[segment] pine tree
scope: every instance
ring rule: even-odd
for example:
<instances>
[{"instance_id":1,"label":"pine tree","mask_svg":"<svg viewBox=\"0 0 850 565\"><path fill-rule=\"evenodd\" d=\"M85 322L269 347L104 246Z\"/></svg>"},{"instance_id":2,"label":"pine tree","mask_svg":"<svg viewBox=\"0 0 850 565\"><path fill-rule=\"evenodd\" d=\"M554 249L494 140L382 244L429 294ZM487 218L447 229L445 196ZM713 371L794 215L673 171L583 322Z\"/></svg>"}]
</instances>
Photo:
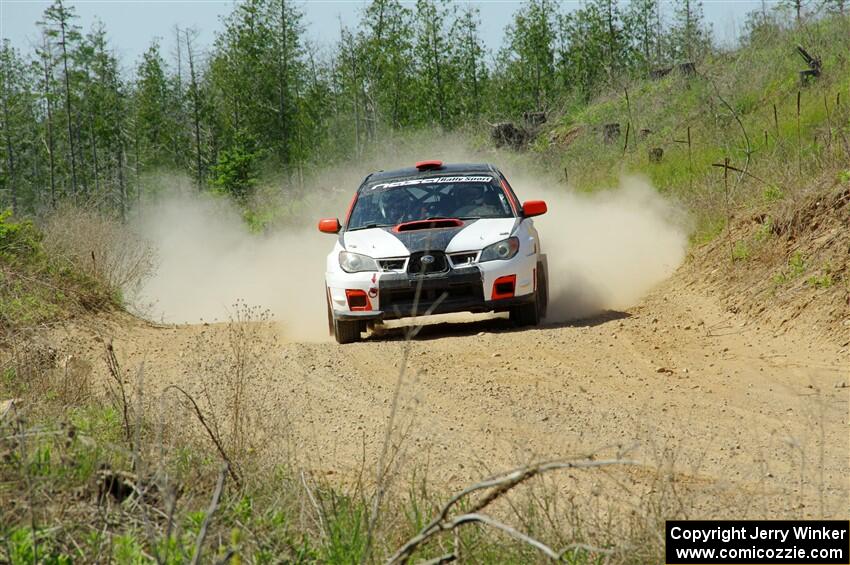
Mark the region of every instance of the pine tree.
<instances>
[{"instance_id":1,"label":"pine tree","mask_svg":"<svg viewBox=\"0 0 850 565\"><path fill-rule=\"evenodd\" d=\"M644 74L661 63L659 59L663 40L661 16L661 0L632 0L629 4L624 19L625 35L631 38L634 63Z\"/></svg>"},{"instance_id":2,"label":"pine tree","mask_svg":"<svg viewBox=\"0 0 850 565\"><path fill-rule=\"evenodd\" d=\"M674 7L674 18L672 28L670 32L673 59L681 61L694 61L702 57L710 47L710 29L705 25L701 0L676 0Z\"/></svg>"},{"instance_id":3,"label":"pine tree","mask_svg":"<svg viewBox=\"0 0 850 565\"><path fill-rule=\"evenodd\" d=\"M550 0L529 0L515 15L512 23L506 31L506 45L501 54L502 64L504 71L503 80L508 83L508 95L512 113L534 110L544 110L555 87L555 68L556 26L554 6Z\"/></svg>"},{"instance_id":4,"label":"pine tree","mask_svg":"<svg viewBox=\"0 0 850 565\"><path fill-rule=\"evenodd\" d=\"M165 63L161 55L159 43L155 40L143 55L136 71L136 81L134 95L134 113L137 145L137 167L140 171L149 167L171 165L175 160L171 150L170 140L174 126L169 118L170 96Z\"/></svg>"},{"instance_id":5,"label":"pine tree","mask_svg":"<svg viewBox=\"0 0 850 565\"><path fill-rule=\"evenodd\" d=\"M53 4L45 10L41 24L48 37L53 40L58 47L62 68L62 80L64 88L65 120L67 127L67 140L71 173L71 193L75 199L78 193L77 176L77 132L74 125L75 117L72 102L73 95L71 87L71 56L81 37L78 27L73 22L76 18L73 8L66 7L63 0L54 0Z\"/></svg>"},{"instance_id":6,"label":"pine tree","mask_svg":"<svg viewBox=\"0 0 850 565\"><path fill-rule=\"evenodd\" d=\"M445 8L433 0L418 0L416 6L416 42L415 49L416 59L419 63L416 92L420 94L420 108L424 110L423 121L430 124L436 124L445 129L449 125L445 83L445 75L450 62L445 55L448 48L444 30L445 22Z\"/></svg>"},{"instance_id":7,"label":"pine tree","mask_svg":"<svg viewBox=\"0 0 850 565\"><path fill-rule=\"evenodd\" d=\"M487 79L487 69L484 59L485 49L480 36L480 22L478 9L468 5L464 10L456 14L450 33L451 41L451 55L453 62L452 66L456 71L456 81L451 96L458 103L459 111L463 118L477 120L481 114L483 107L484 91Z\"/></svg>"},{"instance_id":8,"label":"pine tree","mask_svg":"<svg viewBox=\"0 0 850 565\"><path fill-rule=\"evenodd\" d=\"M36 52L37 60L32 64L36 67L39 80L38 86L45 111L43 122L45 143L47 150L49 165L50 207L55 209L57 204L56 177L56 167L54 121L54 113L56 89L54 77L55 59L47 33L42 32L42 45Z\"/></svg>"}]
</instances>

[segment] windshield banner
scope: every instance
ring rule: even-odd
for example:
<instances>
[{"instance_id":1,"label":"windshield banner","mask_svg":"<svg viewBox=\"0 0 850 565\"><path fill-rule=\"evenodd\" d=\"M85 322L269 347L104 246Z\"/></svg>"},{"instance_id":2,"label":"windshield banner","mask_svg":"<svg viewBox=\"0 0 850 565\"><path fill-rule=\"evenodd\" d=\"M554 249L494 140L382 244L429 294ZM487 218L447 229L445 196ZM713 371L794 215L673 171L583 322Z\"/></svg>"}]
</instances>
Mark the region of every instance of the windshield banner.
<instances>
[{"instance_id":1,"label":"windshield banner","mask_svg":"<svg viewBox=\"0 0 850 565\"><path fill-rule=\"evenodd\" d=\"M374 190L394 188L404 186L427 184L460 183L467 182L483 182L488 183L493 181L493 176L444 176L442 177L437 177L409 179L387 183L382 183L371 186L369 190Z\"/></svg>"}]
</instances>

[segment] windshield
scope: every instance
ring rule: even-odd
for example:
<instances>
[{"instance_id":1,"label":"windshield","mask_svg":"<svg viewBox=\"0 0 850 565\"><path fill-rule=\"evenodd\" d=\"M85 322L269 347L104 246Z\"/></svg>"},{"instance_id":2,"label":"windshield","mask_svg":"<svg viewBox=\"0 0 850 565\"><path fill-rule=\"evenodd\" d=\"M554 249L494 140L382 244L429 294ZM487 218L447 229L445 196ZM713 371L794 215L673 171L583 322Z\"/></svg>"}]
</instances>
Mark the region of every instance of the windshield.
<instances>
[{"instance_id":1,"label":"windshield","mask_svg":"<svg viewBox=\"0 0 850 565\"><path fill-rule=\"evenodd\" d=\"M513 212L505 194L496 180L490 176L458 176L417 179L410 179L374 185L361 191L350 217L348 230L390 226L413 221L440 218L469 219L513 217Z\"/></svg>"}]
</instances>

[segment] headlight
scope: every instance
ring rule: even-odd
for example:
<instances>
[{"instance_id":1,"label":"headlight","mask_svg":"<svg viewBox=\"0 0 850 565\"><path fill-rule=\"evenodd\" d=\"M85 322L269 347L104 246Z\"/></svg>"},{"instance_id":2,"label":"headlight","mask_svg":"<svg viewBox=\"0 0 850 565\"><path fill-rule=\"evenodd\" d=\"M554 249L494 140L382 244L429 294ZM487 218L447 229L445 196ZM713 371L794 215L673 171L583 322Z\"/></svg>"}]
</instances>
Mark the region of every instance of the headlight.
<instances>
[{"instance_id":1,"label":"headlight","mask_svg":"<svg viewBox=\"0 0 850 565\"><path fill-rule=\"evenodd\" d=\"M368 271L378 271L378 265L374 259L365 255L344 251L339 252L339 262L340 266L345 272L352 273Z\"/></svg>"},{"instance_id":2,"label":"headlight","mask_svg":"<svg viewBox=\"0 0 850 565\"><path fill-rule=\"evenodd\" d=\"M497 260L507 260L512 258L518 253L520 245L518 237L511 237L488 246L483 249L478 262Z\"/></svg>"}]
</instances>

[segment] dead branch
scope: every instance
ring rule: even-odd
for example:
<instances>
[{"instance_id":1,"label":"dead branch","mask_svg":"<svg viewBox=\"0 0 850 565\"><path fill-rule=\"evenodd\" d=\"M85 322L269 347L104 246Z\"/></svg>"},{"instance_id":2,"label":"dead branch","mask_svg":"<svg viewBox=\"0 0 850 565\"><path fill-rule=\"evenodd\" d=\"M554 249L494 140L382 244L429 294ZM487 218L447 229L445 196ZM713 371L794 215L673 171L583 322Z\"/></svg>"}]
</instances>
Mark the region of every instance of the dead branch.
<instances>
[{"instance_id":1,"label":"dead branch","mask_svg":"<svg viewBox=\"0 0 850 565\"><path fill-rule=\"evenodd\" d=\"M133 440L129 415L129 404L124 387L119 364L112 344L110 341L106 346L106 361L109 374L117 384L120 396L124 433L126 441L130 444L131 450L133 447Z\"/></svg>"},{"instance_id":2,"label":"dead branch","mask_svg":"<svg viewBox=\"0 0 850 565\"><path fill-rule=\"evenodd\" d=\"M710 166L722 168L734 171L740 173L760 182L768 186L772 186L768 182L745 170L740 169L734 166L727 163L711 163L713 164Z\"/></svg>"},{"instance_id":3,"label":"dead branch","mask_svg":"<svg viewBox=\"0 0 850 565\"><path fill-rule=\"evenodd\" d=\"M479 523L495 528L526 544L533 546L553 560L559 560L564 553L572 549L582 548L603 553L611 551L588 546L572 545L559 552L537 540L509 526L480 513L485 508L517 486L538 475L551 471L566 469L583 469L616 465L636 464L636 462L624 459L588 460L575 461L551 461L520 468L489 478L465 488L451 498L442 508L437 517L428 524L415 536L409 540L387 560L387 565L406 563L417 549L432 538L444 532L453 531L464 524ZM449 519L449 512L463 500L475 492L483 491L492 489L480 500L472 505L467 512ZM439 558L445 563L454 559L454 553Z\"/></svg>"},{"instance_id":4,"label":"dead branch","mask_svg":"<svg viewBox=\"0 0 850 565\"><path fill-rule=\"evenodd\" d=\"M220 472L215 490L208 510L196 540L195 551L190 565L197 565L200 561L202 550L202 546L210 523L213 515L218 506L223 489L224 483L229 470L229 465L225 463Z\"/></svg>"},{"instance_id":5,"label":"dead branch","mask_svg":"<svg viewBox=\"0 0 850 565\"><path fill-rule=\"evenodd\" d=\"M720 93L720 91L715 82L707 77L703 77L709 81L713 88L717 97L720 101L730 112L738 124L742 132L745 141L746 147L745 151L746 159L744 167L736 182L736 186L740 183L741 179L745 176L750 164L752 150L749 136L745 127L738 113L726 100Z\"/></svg>"},{"instance_id":6,"label":"dead branch","mask_svg":"<svg viewBox=\"0 0 850 565\"><path fill-rule=\"evenodd\" d=\"M163 392L164 395L170 388L176 390L186 397L192 405L196 415L199 421L204 428L222 458L226 464L227 470L237 487L241 488L241 479L235 470L231 460L227 453L223 447L219 438L212 430L207 423L196 401L191 395L178 385L169 385Z\"/></svg>"}]
</instances>

